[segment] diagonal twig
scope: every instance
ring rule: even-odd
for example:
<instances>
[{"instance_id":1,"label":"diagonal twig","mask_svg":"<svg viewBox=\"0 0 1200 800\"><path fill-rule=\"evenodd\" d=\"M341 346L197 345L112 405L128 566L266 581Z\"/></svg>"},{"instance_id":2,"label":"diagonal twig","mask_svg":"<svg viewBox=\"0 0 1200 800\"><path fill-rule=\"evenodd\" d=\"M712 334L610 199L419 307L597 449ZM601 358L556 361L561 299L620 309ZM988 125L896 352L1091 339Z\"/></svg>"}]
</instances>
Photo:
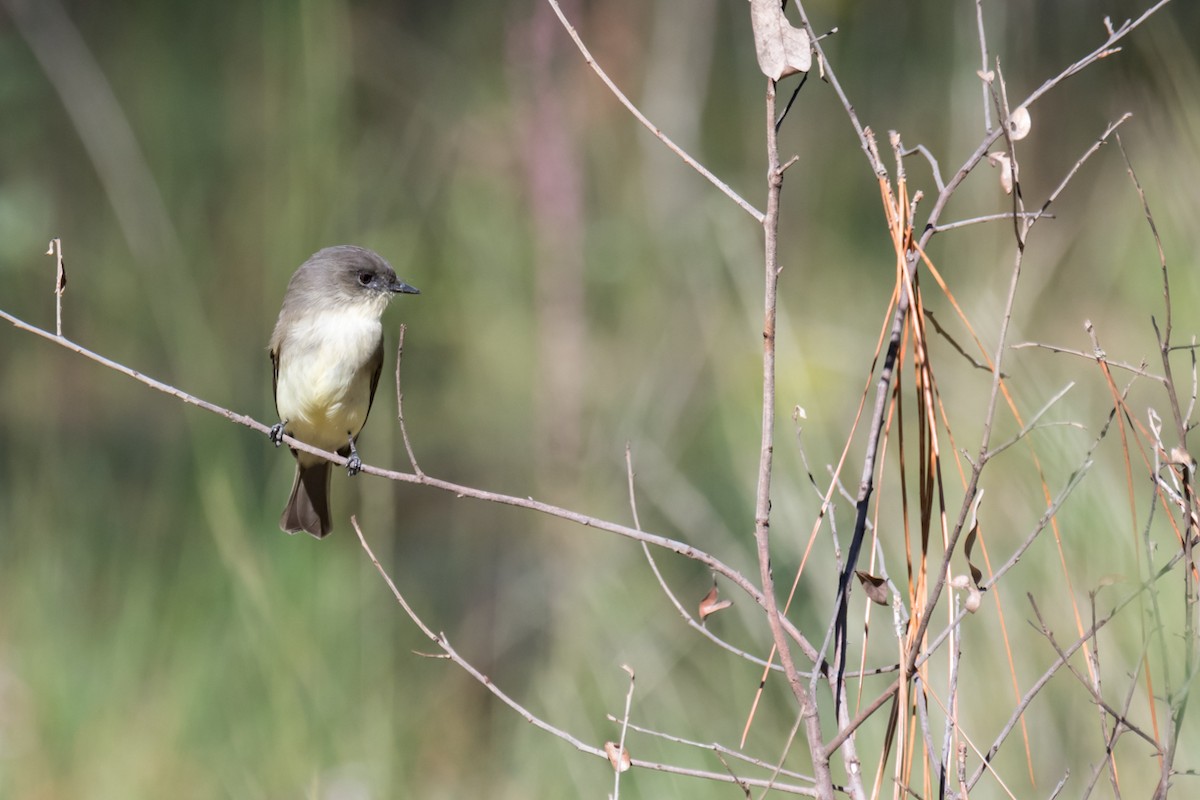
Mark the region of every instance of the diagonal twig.
<instances>
[{"instance_id":1,"label":"diagonal twig","mask_svg":"<svg viewBox=\"0 0 1200 800\"><path fill-rule=\"evenodd\" d=\"M765 215L740 196L730 187L680 147L647 118L626 96L616 85L595 60L577 32L567 19L556 0L547 0L564 28L580 52L586 62L618 100L635 118L667 147L693 169L705 178L757 221L762 224Z\"/></svg>"}]
</instances>

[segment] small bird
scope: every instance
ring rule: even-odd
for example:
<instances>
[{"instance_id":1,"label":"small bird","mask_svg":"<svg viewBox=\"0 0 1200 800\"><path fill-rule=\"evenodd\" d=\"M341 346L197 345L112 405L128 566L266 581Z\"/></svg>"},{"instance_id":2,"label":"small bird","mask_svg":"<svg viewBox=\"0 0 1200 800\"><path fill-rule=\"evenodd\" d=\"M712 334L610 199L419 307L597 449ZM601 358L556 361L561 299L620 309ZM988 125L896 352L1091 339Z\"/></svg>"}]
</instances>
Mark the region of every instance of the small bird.
<instances>
[{"instance_id":1,"label":"small bird","mask_svg":"<svg viewBox=\"0 0 1200 800\"><path fill-rule=\"evenodd\" d=\"M383 362L382 313L396 293L419 294L419 290L398 279L389 263L372 250L342 244L321 250L304 262L291 277L269 345L276 408L279 420L268 434L277 447L285 434L310 445L348 457L347 473L354 476L363 465L354 445L367 419L380 376ZM322 539L332 531L329 505L330 463L320 457L292 449L298 465L291 494L279 523L286 533L307 532Z\"/></svg>"}]
</instances>

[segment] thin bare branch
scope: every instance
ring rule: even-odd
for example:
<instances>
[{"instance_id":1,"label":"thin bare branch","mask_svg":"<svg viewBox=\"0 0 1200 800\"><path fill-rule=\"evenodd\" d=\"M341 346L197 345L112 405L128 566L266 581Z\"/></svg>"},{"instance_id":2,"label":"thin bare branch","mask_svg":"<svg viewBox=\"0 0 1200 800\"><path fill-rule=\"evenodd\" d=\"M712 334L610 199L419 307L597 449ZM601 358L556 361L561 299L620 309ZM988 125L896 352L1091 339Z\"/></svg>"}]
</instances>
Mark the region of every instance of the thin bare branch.
<instances>
[{"instance_id":1,"label":"thin bare branch","mask_svg":"<svg viewBox=\"0 0 1200 800\"><path fill-rule=\"evenodd\" d=\"M352 515L351 522L358 536L361 546L388 586L398 603L426 637L444 652L448 658L529 723L543 731L570 744L583 753L607 760L609 755L601 748L587 744L566 731L556 727L535 715L504 692L453 648L444 634L436 633L418 616L400 592L369 546L356 518ZM812 788L770 782L758 779L739 779L727 774L680 767L662 763L631 759L631 766L667 773L729 783L744 783L755 786L765 786L770 784L775 791L807 796L817 796Z\"/></svg>"},{"instance_id":2,"label":"thin bare branch","mask_svg":"<svg viewBox=\"0 0 1200 800\"><path fill-rule=\"evenodd\" d=\"M626 749L626 740L629 727L629 720L635 684L635 671L627 665L622 665L622 669L629 675L629 686L626 697L623 717L620 721L621 729L617 750L619 758L618 763L614 765L614 790L612 796L613 800L619 800L620 780L623 770L620 761L628 757L628 753Z\"/></svg>"},{"instance_id":3,"label":"thin bare branch","mask_svg":"<svg viewBox=\"0 0 1200 800\"><path fill-rule=\"evenodd\" d=\"M976 20L979 40L981 59L981 73L987 73L989 69L989 60L982 7L982 0L976 0ZM988 86L986 81L981 81L983 114L984 118L984 134L992 133L991 109Z\"/></svg>"},{"instance_id":4,"label":"thin bare branch","mask_svg":"<svg viewBox=\"0 0 1200 800\"><path fill-rule=\"evenodd\" d=\"M424 474L418 464L408 435L403 412L403 395L401 387L401 366L406 326L402 323L399 330L396 356L395 379L395 385L397 401L397 413L402 439L414 473L423 478Z\"/></svg>"},{"instance_id":5,"label":"thin bare branch","mask_svg":"<svg viewBox=\"0 0 1200 800\"><path fill-rule=\"evenodd\" d=\"M921 143L912 148L902 152L905 157L918 153L923 156L930 165L936 188L940 192L945 189L945 184L941 175L939 163L926 146Z\"/></svg>"},{"instance_id":6,"label":"thin bare branch","mask_svg":"<svg viewBox=\"0 0 1200 800\"><path fill-rule=\"evenodd\" d=\"M1076 669L1057 642L1031 593L1027 596L1037 620L1037 625L1033 627L1046 639L1057 654L1061 662L1089 694L1093 702L1113 719L1118 725L1135 734L1150 744L1157 754L1162 754L1159 743L1128 718L1127 711L1123 712L1111 706L1100 694L1089 678L1083 675ZM1110 749L1115 740L1109 739ZM1136 687L1135 680L1130 683Z\"/></svg>"},{"instance_id":7,"label":"thin bare branch","mask_svg":"<svg viewBox=\"0 0 1200 800\"><path fill-rule=\"evenodd\" d=\"M609 77L595 60L575 29L567 19L556 0L547 0L561 23L587 63L617 99L635 118L667 147L693 169L705 178L750 215L759 223L763 223L764 215L675 143L645 116L626 96Z\"/></svg>"},{"instance_id":8,"label":"thin bare branch","mask_svg":"<svg viewBox=\"0 0 1200 800\"><path fill-rule=\"evenodd\" d=\"M51 255L55 256L56 269L55 286L54 292L56 300L56 335L61 338L63 334L62 300L66 285L66 277L65 273L61 239L56 237L50 241L46 255Z\"/></svg>"},{"instance_id":9,"label":"thin bare branch","mask_svg":"<svg viewBox=\"0 0 1200 800\"><path fill-rule=\"evenodd\" d=\"M809 745L818 794L823 800L832 800L832 779L828 762L821 749L822 738L817 703L797 672L776 598L771 566L770 541L770 499L773 452L775 408L775 353L777 292L779 271L777 243L780 197L783 182L776 127L776 82L768 78L766 94L766 143L768 164L767 209L762 223L764 232L764 313L763 331L761 443L756 495L754 529L763 604L784 672L804 720L805 736Z\"/></svg>"},{"instance_id":10,"label":"thin bare branch","mask_svg":"<svg viewBox=\"0 0 1200 800\"><path fill-rule=\"evenodd\" d=\"M1015 215L1011 212L991 214L935 225L934 232L939 233L983 223L998 221L1011 221ZM1054 215L1041 212L1022 212L1016 216L1020 219L1026 219L1036 217L1054 219Z\"/></svg>"},{"instance_id":11,"label":"thin bare branch","mask_svg":"<svg viewBox=\"0 0 1200 800\"><path fill-rule=\"evenodd\" d=\"M667 741L698 749L711 751L763 769L772 770L775 774L791 779L812 782L811 776L785 768L781 768L769 762L715 742L700 742L659 731L630 722L628 726L630 730ZM613 715L608 715L608 719L613 722L622 722Z\"/></svg>"},{"instance_id":12,"label":"thin bare branch","mask_svg":"<svg viewBox=\"0 0 1200 800\"><path fill-rule=\"evenodd\" d=\"M760 666L782 672L782 666L771 663L739 648L718 637L705 625L699 622L691 615L666 582L648 545L643 542L641 546L648 563L663 592L687 624L723 649ZM627 484L632 517L636 530L642 530L637 506L631 452L631 448L627 442L625 453L627 470Z\"/></svg>"},{"instance_id":13,"label":"thin bare branch","mask_svg":"<svg viewBox=\"0 0 1200 800\"><path fill-rule=\"evenodd\" d=\"M584 527L607 532L666 549L703 564L714 572L726 578L745 592L761 607L765 604L761 590L741 573L714 556L689 544L535 500L486 491L421 474L405 473L364 464L359 472L395 481L431 487L465 497L527 509L576 523ZM209 402L115 362L67 339L62 338L0 310L0 317L19 329L32 333L166 394L264 434L269 433L270 427L247 415L239 414ZM294 449L319 456L337 465L345 466L348 459L330 451L325 451L286 435L281 440ZM816 662L817 654L815 649L792 623L784 619L780 621L786 632L812 662Z\"/></svg>"},{"instance_id":14,"label":"thin bare branch","mask_svg":"<svg viewBox=\"0 0 1200 800\"><path fill-rule=\"evenodd\" d=\"M1054 353L1072 355L1093 362L1097 359L1095 352L1086 352L1061 346L1037 342L1025 342L1011 345L1012 350L1033 348L1044 349ZM1109 366L1133 373L1138 376L1161 383L1165 383L1165 377L1146 371L1146 364L1136 365L1106 357L1106 361Z\"/></svg>"}]
</instances>

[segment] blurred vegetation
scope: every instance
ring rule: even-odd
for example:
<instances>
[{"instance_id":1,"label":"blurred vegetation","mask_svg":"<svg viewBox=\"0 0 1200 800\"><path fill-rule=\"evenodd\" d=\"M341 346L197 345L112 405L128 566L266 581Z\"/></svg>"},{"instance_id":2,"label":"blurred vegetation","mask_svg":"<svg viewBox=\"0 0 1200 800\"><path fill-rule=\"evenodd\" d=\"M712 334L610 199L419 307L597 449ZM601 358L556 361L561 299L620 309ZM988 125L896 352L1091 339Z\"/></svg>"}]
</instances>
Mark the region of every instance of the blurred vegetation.
<instances>
[{"instance_id":1,"label":"blurred vegetation","mask_svg":"<svg viewBox=\"0 0 1200 800\"><path fill-rule=\"evenodd\" d=\"M404 412L422 469L435 476L629 522L623 447L632 446L643 527L689 541L756 575L752 539L761 364L761 235L753 221L665 151L606 93L542 3L226 2L101 3L5 0L0 9L0 308L53 329L51 237L62 237L69 277L64 333L81 344L211 401L273 423L266 343L290 271L321 246L352 242L378 250L423 294L397 302L384 320L391 344L405 321ZM370 477L334 478L335 534L323 543L276 530L293 462L258 434L182 404L6 325L0 343L0 798L604 797L612 769L535 730L450 663L413 654L431 649L390 598L347 523L354 512L403 591L436 631L533 712L595 745L615 737L629 663L638 673L634 721L696 740L736 744L760 670L717 649L680 623L633 544L584 528ZM807 482L789 410L803 406L803 451L820 484L849 432L894 276L875 180L830 87L810 79L783 130L782 153L799 155L784 188L774 574L789 584L820 501ZM1171 266L1178 342L1199 329L1200 6L1178 1L1132 36L1123 51L1070 80L1033 108L1034 133L1021 147L1023 194L1035 208L1111 119L1135 112L1121 134L1149 197ZM755 65L745 2L566 4L595 57L651 119L753 203L763 205L762 78ZM1090 348L1081 323L1090 317L1112 358L1156 361L1151 315L1162 316L1157 255L1118 151L1107 147L1079 175L1031 240L1011 338ZM807 6L842 80L864 123L929 147L949 177L983 135L974 2L816 1ZM1003 589L1009 630L1026 628L1026 589L1069 639L1069 606L1111 574L1138 579L1123 468L1114 442L1061 516L1074 586L1064 587L1050 540L1041 541ZM1018 98L1104 40L1103 18L1136 16L1143 2L984 2L990 48ZM1015 393L1029 415L1071 379L1080 382L1050 417L1087 426L1050 431L1037 442L1052 488L1064 485L1112 406L1094 364L1023 349L1008 362ZM1086 775L1097 746L1093 708L1064 674L1030 711L1037 789L1029 787L1021 745L1010 741L996 765L1018 796L1043 796L1067 767ZM1012 227L1001 222L938 236L931 254L979 330L993 342L1012 263ZM964 695L984 746L1013 708L994 613L966 625ZM1044 510L1026 456L990 473L983 513L993 559L1004 559ZM935 342L959 447L974 448L990 379ZM396 426L390 357L361 453L370 464L408 468ZM622 781L622 797L731 797L732 788L635 770ZM792 721L790 696L772 680L747 748L773 759ZM802 628L824 630L836 574L830 565L807 571L793 615ZM770 633L747 599L709 623L733 642L765 655ZM1010 205L985 168L958 193L946 220L1004 211ZM722 771L707 755L642 736L630 739L636 756ZM688 603L707 592L711 577L694 563L661 556L667 578ZM1053 656L1037 639L1018 652L1017 676L1027 687ZM1136 615L1104 642L1136 665L1142 634ZM910 183L934 193L925 163L910 161ZM1166 405L1145 385L1132 406ZM1197 752L1196 712L1180 752ZM845 538L853 517L844 504L834 516ZM823 538L814 563L833 565ZM883 734L864 730L862 754Z\"/></svg>"}]
</instances>

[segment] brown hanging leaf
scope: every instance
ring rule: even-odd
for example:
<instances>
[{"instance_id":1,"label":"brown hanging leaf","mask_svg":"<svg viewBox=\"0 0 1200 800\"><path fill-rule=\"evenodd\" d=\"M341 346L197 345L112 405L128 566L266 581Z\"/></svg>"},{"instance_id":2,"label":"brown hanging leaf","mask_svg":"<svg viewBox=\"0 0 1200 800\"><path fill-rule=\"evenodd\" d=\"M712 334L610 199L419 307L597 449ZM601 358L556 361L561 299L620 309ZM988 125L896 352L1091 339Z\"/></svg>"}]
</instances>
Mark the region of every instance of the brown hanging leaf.
<instances>
[{"instance_id":1,"label":"brown hanging leaf","mask_svg":"<svg viewBox=\"0 0 1200 800\"><path fill-rule=\"evenodd\" d=\"M622 749L616 742L609 741L604 744L604 749L616 772L622 773L630 769L631 765L631 758L627 747Z\"/></svg>"},{"instance_id":2,"label":"brown hanging leaf","mask_svg":"<svg viewBox=\"0 0 1200 800\"><path fill-rule=\"evenodd\" d=\"M886 582L883 578L877 577L860 570L856 570L855 574L857 575L868 598L874 603L885 606L889 604Z\"/></svg>"},{"instance_id":3,"label":"brown hanging leaf","mask_svg":"<svg viewBox=\"0 0 1200 800\"><path fill-rule=\"evenodd\" d=\"M66 292L67 280L64 263L62 256L61 240L56 238L51 240L46 255L56 255L56 282L55 293L60 296Z\"/></svg>"},{"instance_id":4,"label":"brown hanging leaf","mask_svg":"<svg viewBox=\"0 0 1200 800\"><path fill-rule=\"evenodd\" d=\"M810 39L807 31L795 27L787 20L778 0L750 0L752 29L754 33L757 58L761 71L768 77L774 80L801 72L806 72L811 68L812 55Z\"/></svg>"},{"instance_id":5,"label":"brown hanging leaf","mask_svg":"<svg viewBox=\"0 0 1200 800\"><path fill-rule=\"evenodd\" d=\"M974 546L977 536L978 527L976 524L969 532L966 538L964 550L968 561L972 579L972 585L977 586L982 579L982 572L971 560L971 552Z\"/></svg>"},{"instance_id":6,"label":"brown hanging leaf","mask_svg":"<svg viewBox=\"0 0 1200 800\"><path fill-rule=\"evenodd\" d=\"M714 585L701 601L698 610L698 614L701 621L704 621L709 616L732 605L734 601L728 600L718 601L718 588Z\"/></svg>"},{"instance_id":7,"label":"brown hanging leaf","mask_svg":"<svg viewBox=\"0 0 1200 800\"><path fill-rule=\"evenodd\" d=\"M1019 174L1018 165L1010 159L1007 153L998 152L996 153L989 153L987 157L992 165L1001 168L1000 179L1001 185L1006 194L1011 194L1015 184L1019 179Z\"/></svg>"},{"instance_id":8,"label":"brown hanging leaf","mask_svg":"<svg viewBox=\"0 0 1200 800\"><path fill-rule=\"evenodd\" d=\"M964 551L971 574L973 586L977 588L983 577L983 573L971 560L972 553L978 533L978 520L977 515L979 506L982 500L983 490L980 490L973 503L971 514L971 526L964 543Z\"/></svg>"}]
</instances>

